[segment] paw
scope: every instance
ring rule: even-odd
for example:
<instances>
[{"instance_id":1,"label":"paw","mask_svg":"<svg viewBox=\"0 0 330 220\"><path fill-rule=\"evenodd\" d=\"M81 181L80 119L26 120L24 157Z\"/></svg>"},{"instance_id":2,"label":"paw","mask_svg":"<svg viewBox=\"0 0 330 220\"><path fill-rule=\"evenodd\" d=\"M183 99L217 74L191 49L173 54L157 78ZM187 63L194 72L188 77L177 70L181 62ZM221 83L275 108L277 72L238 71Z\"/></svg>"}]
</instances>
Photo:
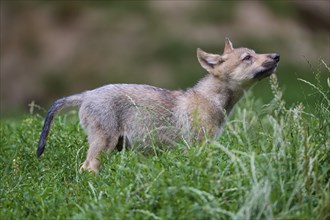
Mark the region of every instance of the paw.
<instances>
[{"instance_id":1,"label":"paw","mask_svg":"<svg viewBox=\"0 0 330 220\"><path fill-rule=\"evenodd\" d=\"M85 161L82 166L81 166L79 170L81 174L84 170L88 171L95 173L98 173L100 168L100 164L99 161L95 160L91 161Z\"/></svg>"}]
</instances>

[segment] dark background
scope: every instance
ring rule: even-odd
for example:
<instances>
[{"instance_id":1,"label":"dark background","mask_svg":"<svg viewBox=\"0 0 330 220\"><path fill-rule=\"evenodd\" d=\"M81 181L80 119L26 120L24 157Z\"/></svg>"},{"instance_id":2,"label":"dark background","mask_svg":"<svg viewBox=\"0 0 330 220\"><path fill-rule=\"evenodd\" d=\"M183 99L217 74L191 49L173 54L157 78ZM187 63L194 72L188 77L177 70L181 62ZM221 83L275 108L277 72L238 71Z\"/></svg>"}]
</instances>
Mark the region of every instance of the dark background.
<instances>
[{"instance_id":1,"label":"dark background","mask_svg":"<svg viewBox=\"0 0 330 220\"><path fill-rule=\"evenodd\" d=\"M300 77L326 89L329 72L321 60L330 65L330 1L280 1L140 1L7 1L1 0L1 103L0 113L2 118L28 112L28 105L32 101L46 109L57 98L110 83L135 83L148 84L172 89L192 86L207 73L199 66L196 56L197 46L210 53L223 53L224 39L228 35L235 47L249 47L260 53L275 52L281 54L281 62L277 74L286 102L290 105L302 102L309 108L313 108L314 103L321 101L321 96L315 93L312 87L296 79ZM253 88L254 95L266 104L272 97L268 80L263 80Z\"/></svg>"}]
</instances>

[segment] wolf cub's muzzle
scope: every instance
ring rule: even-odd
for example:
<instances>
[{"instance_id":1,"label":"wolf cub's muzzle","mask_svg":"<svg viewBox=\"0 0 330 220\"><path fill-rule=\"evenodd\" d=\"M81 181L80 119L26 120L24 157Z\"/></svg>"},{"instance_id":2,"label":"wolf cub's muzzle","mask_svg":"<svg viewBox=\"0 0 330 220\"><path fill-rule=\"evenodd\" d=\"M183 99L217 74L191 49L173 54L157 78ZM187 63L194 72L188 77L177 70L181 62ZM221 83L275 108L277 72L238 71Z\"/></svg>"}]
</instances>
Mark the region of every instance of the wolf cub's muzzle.
<instances>
[{"instance_id":1,"label":"wolf cub's muzzle","mask_svg":"<svg viewBox=\"0 0 330 220\"><path fill-rule=\"evenodd\" d=\"M272 54L268 55L268 57L275 61L277 64L280 60L280 55L275 53L276 54Z\"/></svg>"},{"instance_id":2,"label":"wolf cub's muzzle","mask_svg":"<svg viewBox=\"0 0 330 220\"><path fill-rule=\"evenodd\" d=\"M279 55L275 53L273 54L271 54L267 55L267 58L271 58L269 60L265 61L262 65L263 68L264 66L264 69L258 72L254 75L254 79L259 79L259 80L266 77L272 75L270 74L274 73L278 63L279 63L280 59L280 55Z\"/></svg>"}]
</instances>

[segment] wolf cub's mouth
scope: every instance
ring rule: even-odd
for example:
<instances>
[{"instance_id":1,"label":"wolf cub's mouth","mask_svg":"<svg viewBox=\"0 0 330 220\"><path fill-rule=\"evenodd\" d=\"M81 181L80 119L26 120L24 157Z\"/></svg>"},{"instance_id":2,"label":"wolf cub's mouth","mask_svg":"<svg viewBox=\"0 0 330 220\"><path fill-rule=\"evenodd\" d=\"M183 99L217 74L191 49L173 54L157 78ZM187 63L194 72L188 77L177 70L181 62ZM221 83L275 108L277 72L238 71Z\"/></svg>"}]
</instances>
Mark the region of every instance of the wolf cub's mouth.
<instances>
[{"instance_id":1,"label":"wolf cub's mouth","mask_svg":"<svg viewBox=\"0 0 330 220\"><path fill-rule=\"evenodd\" d=\"M253 78L255 79L259 79L259 80L269 76L274 73L277 67L277 64L276 64L273 66L263 70L256 73L255 74Z\"/></svg>"}]
</instances>

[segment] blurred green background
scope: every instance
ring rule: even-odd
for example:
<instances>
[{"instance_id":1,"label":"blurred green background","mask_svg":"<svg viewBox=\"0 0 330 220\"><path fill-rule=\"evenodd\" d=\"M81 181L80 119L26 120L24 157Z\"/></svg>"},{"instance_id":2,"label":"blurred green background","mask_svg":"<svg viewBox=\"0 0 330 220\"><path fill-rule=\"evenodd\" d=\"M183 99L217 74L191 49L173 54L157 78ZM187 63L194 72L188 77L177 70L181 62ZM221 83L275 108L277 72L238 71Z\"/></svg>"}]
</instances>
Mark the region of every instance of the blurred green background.
<instances>
[{"instance_id":1,"label":"blurred green background","mask_svg":"<svg viewBox=\"0 0 330 220\"><path fill-rule=\"evenodd\" d=\"M281 62L277 72L278 78L288 105L302 102L309 108L313 108L315 102L319 102L322 97L314 93L312 87L296 79L301 78L326 88L329 73L321 60L329 66L330 62L330 1L196 1L167 1L50 1L31 2L27 1L1 1L1 103L0 113L2 118L28 112L28 105L32 101L46 109L57 98L110 83L140 83L173 89L191 87L207 73L199 66L196 56L196 48L199 47L210 53L223 53L224 37L228 36L236 47L249 47L260 53L268 53L275 52L281 54ZM254 86L253 93L266 104L272 97L268 79L265 79Z\"/></svg>"}]
</instances>

